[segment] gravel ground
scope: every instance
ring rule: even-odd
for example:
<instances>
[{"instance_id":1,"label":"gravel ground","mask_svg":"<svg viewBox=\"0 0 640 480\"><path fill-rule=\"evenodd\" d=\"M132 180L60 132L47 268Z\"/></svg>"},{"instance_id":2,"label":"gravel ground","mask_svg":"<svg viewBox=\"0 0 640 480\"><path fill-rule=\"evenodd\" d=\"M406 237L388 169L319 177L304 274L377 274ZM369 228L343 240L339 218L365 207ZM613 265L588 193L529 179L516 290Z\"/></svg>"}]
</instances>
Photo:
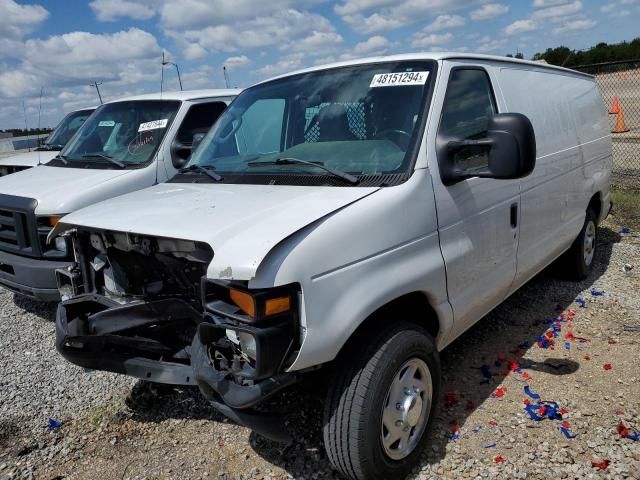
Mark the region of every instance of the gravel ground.
<instances>
[{"instance_id":1,"label":"gravel ground","mask_svg":"<svg viewBox=\"0 0 640 480\"><path fill-rule=\"evenodd\" d=\"M640 441L622 437L616 429L621 421L631 433L640 431L640 374L638 358L640 334L624 327L640 325L640 234L617 235L621 228L612 218L600 228L600 255L595 273L580 284L559 281L553 272L543 272L460 338L442 354L445 399L435 425L431 441L411 479L442 478L625 478L640 479ZM288 446L272 443L214 413L195 389L160 387L106 373L86 373L60 359L53 346L53 307L33 304L2 291L0 305L0 478L118 478L241 478L310 479L339 478L329 467L321 442L322 392L299 388L275 399L266 407L286 413L288 424L295 440ZM557 402L563 420L532 420L523 407L523 400L538 403L523 392L526 385L545 400ZM546 320L561 314L565 315L553 349L540 348L536 343L549 327ZM64 422L56 431L46 431L49 417ZM609 463L604 470L591 465L605 460ZM567 429L568 439L561 431L562 421ZM623 272L625 263L636 268ZM576 300L585 301L583 309Z\"/></svg>"}]
</instances>

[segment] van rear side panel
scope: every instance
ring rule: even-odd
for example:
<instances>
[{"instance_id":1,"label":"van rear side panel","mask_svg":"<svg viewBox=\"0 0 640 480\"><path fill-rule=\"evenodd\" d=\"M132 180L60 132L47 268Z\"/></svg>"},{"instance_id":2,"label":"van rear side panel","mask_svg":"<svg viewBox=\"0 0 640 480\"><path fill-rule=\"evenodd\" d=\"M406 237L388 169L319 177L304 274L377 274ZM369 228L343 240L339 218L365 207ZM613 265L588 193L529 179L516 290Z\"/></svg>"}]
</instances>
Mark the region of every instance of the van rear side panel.
<instances>
[{"instance_id":1,"label":"van rear side panel","mask_svg":"<svg viewBox=\"0 0 640 480\"><path fill-rule=\"evenodd\" d=\"M606 114L595 81L589 77L544 69L524 69L513 66L502 68L497 72L502 93L509 111L522 113L528 116L534 126L537 146L537 160L534 172L521 180L521 224L517 273L513 288L517 288L568 248L581 230L588 203L593 194L599 191L608 196L608 184L611 165L611 143Z\"/></svg>"}]
</instances>

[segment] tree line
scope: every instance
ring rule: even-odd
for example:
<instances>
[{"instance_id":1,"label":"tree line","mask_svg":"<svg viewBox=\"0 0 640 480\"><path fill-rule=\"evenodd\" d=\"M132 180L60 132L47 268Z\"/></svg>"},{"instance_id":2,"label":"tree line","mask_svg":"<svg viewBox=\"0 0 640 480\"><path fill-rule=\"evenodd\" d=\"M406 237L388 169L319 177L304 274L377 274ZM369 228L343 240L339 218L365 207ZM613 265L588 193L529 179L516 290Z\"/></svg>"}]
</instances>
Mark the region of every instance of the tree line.
<instances>
[{"instance_id":1,"label":"tree line","mask_svg":"<svg viewBox=\"0 0 640 480\"><path fill-rule=\"evenodd\" d=\"M572 67L608 62L640 59L640 36L629 42L625 41L620 43L613 44L609 44L602 42L586 50L573 50L565 46L561 46L554 48L548 48L546 51L534 54L531 60L544 60L549 64Z\"/></svg>"}]
</instances>

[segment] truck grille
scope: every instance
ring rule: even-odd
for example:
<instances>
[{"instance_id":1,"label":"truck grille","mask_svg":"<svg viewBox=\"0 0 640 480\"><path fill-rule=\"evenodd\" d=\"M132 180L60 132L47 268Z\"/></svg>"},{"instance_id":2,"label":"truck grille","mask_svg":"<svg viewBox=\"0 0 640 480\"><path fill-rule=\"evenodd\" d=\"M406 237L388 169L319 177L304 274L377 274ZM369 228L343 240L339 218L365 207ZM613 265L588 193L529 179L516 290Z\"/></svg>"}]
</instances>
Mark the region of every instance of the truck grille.
<instances>
[{"instance_id":1,"label":"truck grille","mask_svg":"<svg viewBox=\"0 0 640 480\"><path fill-rule=\"evenodd\" d=\"M39 246L36 218L34 212L37 203L34 199L4 195L0 195L0 250L21 255L32 256L40 256L40 244Z\"/></svg>"}]
</instances>

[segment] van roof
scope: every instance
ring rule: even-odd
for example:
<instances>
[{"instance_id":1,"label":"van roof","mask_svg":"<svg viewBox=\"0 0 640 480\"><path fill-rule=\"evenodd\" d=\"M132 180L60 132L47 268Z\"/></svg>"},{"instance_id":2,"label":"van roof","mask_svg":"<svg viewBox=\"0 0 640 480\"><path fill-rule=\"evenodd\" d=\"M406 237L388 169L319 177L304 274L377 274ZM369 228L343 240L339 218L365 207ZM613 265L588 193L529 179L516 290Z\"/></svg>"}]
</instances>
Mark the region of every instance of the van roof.
<instances>
[{"instance_id":1,"label":"van roof","mask_svg":"<svg viewBox=\"0 0 640 480\"><path fill-rule=\"evenodd\" d=\"M203 89L199 90L168 91L144 94L116 99L106 103L110 103L122 101L141 100L174 100L185 101L208 98L237 96L242 91L239 89Z\"/></svg>"},{"instance_id":2,"label":"van roof","mask_svg":"<svg viewBox=\"0 0 640 480\"><path fill-rule=\"evenodd\" d=\"M463 59L493 61L523 65L555 70L561 72L590 77L591 75L571 69L533 61L502 56L442 51L444 52L423 52L382 56L370 57L326 64L298 70L273 77L264 81L264 82L293 75L339 67L372 63L376 63L393 61L416 60L432 60L439 61L444 60Z\"/></svg>"}]
</instances>

